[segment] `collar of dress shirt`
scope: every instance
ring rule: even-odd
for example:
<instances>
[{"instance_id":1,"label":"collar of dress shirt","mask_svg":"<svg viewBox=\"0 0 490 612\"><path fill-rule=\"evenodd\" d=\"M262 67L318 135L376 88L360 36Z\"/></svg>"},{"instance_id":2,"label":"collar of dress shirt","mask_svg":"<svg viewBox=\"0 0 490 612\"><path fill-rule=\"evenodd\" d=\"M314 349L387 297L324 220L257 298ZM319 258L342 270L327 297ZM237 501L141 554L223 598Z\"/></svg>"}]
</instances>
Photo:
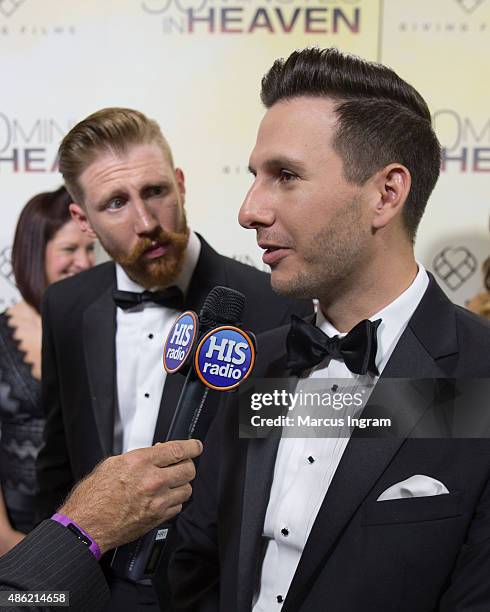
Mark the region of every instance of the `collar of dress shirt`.
<instances>
[{"instance_id":1,"label":"collar of dress shirt","mask_svg":"<svg viewBox=\"0 0 490 612\"><path fill-rule=\"evenodd\" d=\"M396 345L424 294L429 284L429 278L425 269L421 264L417 262L418 270L416 277L410 286L392 302L369 318L373 321L381 318L382 322L378 329L378 348L376 360L376 364L380 374L388 361ZM341 338L347 334L338 332L335 328L325 317L319 307L316 318L316 325L326 334L331 337L338 334Z\"/></svg>"},{"instance_id":2,"label":"collar of dress shirt","mask_svg":"<svg viewBox=\"0 0 490 612\"><path fill-rule=\"evenodd\" d=\"M185 258L183 267L174 284L182 290L185 296L190 285L191 279L198 261L201 249L201 244L199 238L191 229L185 254ZM140 292L144 291L144 288L132 280L121 266L116 263L116 275L117 289L125 291Z\"/></svg>"}]
</instances>

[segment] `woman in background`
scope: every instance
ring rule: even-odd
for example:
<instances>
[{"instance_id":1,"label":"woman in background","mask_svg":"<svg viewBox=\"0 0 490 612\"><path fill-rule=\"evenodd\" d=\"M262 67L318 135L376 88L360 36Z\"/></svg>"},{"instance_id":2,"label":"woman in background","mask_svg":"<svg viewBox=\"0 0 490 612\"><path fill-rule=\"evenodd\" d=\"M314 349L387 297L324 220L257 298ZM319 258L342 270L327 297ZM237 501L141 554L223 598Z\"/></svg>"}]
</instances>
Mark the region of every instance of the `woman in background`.
<instances>
[{"instance_id":1,"label":"woman in background","mask_svg":"<svg viewBox=\"0 0 490 612\"><path fill-rule=\"evenodd\" d=\"M41 355L41 304L44 290L50 284L93 266L95 257L93 240L84 235L71 219L69 211L70 197L62 186L57 191L38 194L29 201L21 212L16 229L12 251L12 267L17 286L23 299L0 315L0 551L3 555L34 526L34 502L36 491L35 461L42 441L44 420L40 399Z\"/></svg>"}]
</instances>

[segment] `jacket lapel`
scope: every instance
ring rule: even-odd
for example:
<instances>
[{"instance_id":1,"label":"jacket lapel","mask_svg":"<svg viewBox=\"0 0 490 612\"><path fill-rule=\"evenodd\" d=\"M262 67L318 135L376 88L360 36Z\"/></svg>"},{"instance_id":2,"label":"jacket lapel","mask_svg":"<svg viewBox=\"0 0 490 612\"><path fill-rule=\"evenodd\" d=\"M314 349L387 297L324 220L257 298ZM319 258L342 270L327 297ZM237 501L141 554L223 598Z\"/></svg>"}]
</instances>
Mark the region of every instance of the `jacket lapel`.
<instances>
[{"instance_id":1,"label":"jacket lapel","mask_svg":"<svg viewBox=\"0 0 490 612\"><path fill-rule=\"evenodd\" d=\"M86 367L88 376L90 395L95 420L101 445L105 456L112 454L114 415L117 406L115 390L116 381L115 374L115 343L116 321L116 308L112 296L112 292L115 286L115 276L111 284L86 310L83 317L83 338Z\"/></svg>"},{"instance_id":2,"label":"jacket lapel","mask_svg":"<svg viewBox=\"0 0 490 612\"><path fill-rule=\"evenodd\" d=\"M195 310L198 314L206 297L215 286L223 285L227 285L226 272L222 257L198 234L201 245L200 255L185 298L185 308Z\"/></svg>"},{"instance_id":3,"label":"jacket lapel","mask_svg":"<svg viewBox=\"0 0 490 612\"><path fill-rule=\"evenodd\" d=\"M262 540L262 531L272 483L275 461L280 435L274 435L274 437L263 439L253 439L249 441L247 453L245 478L242 503L242 517L240 535L240 545L237 596L237 612L250 612L261 554Z\"/></svg>"}]
</instances>

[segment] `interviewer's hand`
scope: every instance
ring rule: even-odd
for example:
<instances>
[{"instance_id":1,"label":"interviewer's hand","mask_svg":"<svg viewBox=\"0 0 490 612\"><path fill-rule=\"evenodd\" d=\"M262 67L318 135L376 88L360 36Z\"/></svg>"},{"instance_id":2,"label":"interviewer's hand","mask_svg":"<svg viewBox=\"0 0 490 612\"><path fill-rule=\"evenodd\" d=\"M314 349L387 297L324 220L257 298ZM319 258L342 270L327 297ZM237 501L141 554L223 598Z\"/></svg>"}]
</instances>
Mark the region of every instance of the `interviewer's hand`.
<instances>
[{"instance_id":1,"label":"interviewer's hand","mask_svg":"<svg viewBox=\"0 0 490 612\"><path fill-rule=\"evenodd\" d=\"M181 511L183 503L189 499L192 489L189 483L195 476L195 468L192 459L200 455L202 451L202 443L197 440L163 442L149 448L139 449L104 460L84 479L74 488L65 503L58 511L76 522L94 538L102 552L136 539L159 524L172 518Z\"/></svg>"}]
</instances>

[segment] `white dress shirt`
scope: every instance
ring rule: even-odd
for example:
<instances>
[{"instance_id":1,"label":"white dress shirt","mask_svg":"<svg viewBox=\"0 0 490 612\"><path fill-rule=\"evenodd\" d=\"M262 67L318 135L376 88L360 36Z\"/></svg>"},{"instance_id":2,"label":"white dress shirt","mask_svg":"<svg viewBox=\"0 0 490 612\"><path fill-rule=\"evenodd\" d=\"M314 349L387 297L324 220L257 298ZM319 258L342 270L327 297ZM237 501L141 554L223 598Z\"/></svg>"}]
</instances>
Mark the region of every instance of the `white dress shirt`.
<instances>
[{"instance_id":1,"label":"white dress shirt","mask_svg":"<svg viewBox=\"0 0 490 612\"><path fill-rule=\"evenodd\" d=\"M145 303L126 310L117 307L116 352L117 388L119 418L115 419L114 435L115 449L125 452L137 448L147 447L152 445L166 374L163 365L163 347L169 331L179 311L150 302ZM183 269L174 283L186 294L199 257L201 244L197 236L191 231L189 238ZM141 292L145 289L131 280L120 265L116 264L117 289L126 291Z\"/></svg>"},{"instance_id":2,"label":"white dress shirt","mask_svg":"<svg viewBox=\"0 0 490 612\"><path fill-rule=\"evenodd\" d=\"M281 609L314 522L349 440L349 428L344 428L336 437L320 438L282 438L279 444L270 496L264 523L263 536L267 540L259 584L254 599L253 612L268 612ZM376 364L380 374L386 365L396 345L427 288L429 280L425 269L418 263L418 273L412 284L398 298L369 319L382 321L377 331L378 346ZM356 391L356 387L373 388L377 378L368 374L364 376L352 373L342 361L326 358L304 380L312 378L349 380L349 392ZM319 310L317 314L316 325L329 336L345 336L338 332Z\"/></svg>"}]
</instances>

